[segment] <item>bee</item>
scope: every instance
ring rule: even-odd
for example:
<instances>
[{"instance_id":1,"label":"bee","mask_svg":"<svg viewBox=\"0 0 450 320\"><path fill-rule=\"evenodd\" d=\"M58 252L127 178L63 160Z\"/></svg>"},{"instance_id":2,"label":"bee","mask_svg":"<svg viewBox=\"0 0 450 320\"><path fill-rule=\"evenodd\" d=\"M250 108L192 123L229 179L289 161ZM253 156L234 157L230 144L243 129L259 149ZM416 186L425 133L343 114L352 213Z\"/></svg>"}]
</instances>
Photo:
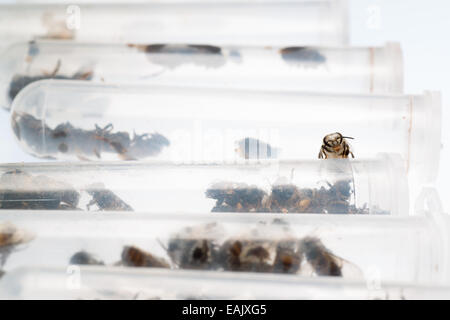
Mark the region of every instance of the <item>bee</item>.
<instances>
[{"instance_id":1,"label":"bee","mask_svg":"<svg viewBox=\"0 0 450 320\"><path fill-rule=\"evenodd\" d=\"M320 53L317 49L310 47L288 47L280 50L280 53L284 61L290 64L301 66L310 67L316 67L326 62L325 56Z\"/></svg>"},{"instance_id":2,"label":"bee","mask_svg":"<svg viewBox=\"0 0 450 320\"><path fill-rule=\"evenodd\" d=\"M211 198L216 200L216 204L212 211L213 212L253 212L260 211L262 208L263 199L267 196L265 191L260 189L255 186L251 186L244 184L225 182L220 182L212 185L205 193L207 198Z\"/></svg>"},{"instance_id":3,"label":"bee","mask_svg":"<svg viewBox=\"0 0 450 320\"><path fill-rule=\"evenodd\" d=\"M89 211L91 206L96 205L100 211L134 211L133 208L121 199L111 191L106 189L102 183L97 183L89 186L85 189L88 194L92 197L91 201L87 204L87 210Z\"/></svg>"},{"instance_id":4,"label":"bee","mask_svg":"<svg viewBox=\"0 0 450 320\"><path fill-rule=\"evenodd\" d=\"M250 240L232 239L234 240L229 240L224 243L221 248L221 259L224 269L228 271L268 272L272 272L275 256L274 254L275 250L275 244L269 241L259 240Z\"/></svg>"},{"instance_id":5,"label":"bee","mask_svg":"<svg viewBox=\"0 0 450 320\"><path fill-rule=\"evenodd\" d=\"M153 63L170 69L174 69L182 65L188 64L192 64L205 67L218 68L224 65L227 62L220 47L208 45L196 45L174 44L153 44L149 45L129 44L127 46L131 48L135 48L140 51L146 53L147 58Z\"/></svg>"},{"instance_id":6,"label":"bee","mask_svg":"<svg viewBox=\"0 0 450 320\"><path fill-rule=\"evenodd\" d=\"M166 268L170 268L170 264L163 259L164 258L157 257L134 246L125 246L122 251L121 260L124 266L141 267L145 267Z\"/></svg>"},{"instance_id":7,"label":"bee","mask_svg":"<svg viewBox=\"0 0 450 320\"><path fill-rule=\"evenodd\" d=\"M223 233L222 228L216 223L209 223L209 224L192 227L188 227L171 237L168 242L167 251L173 263L181 269L208 269L210 270L217 269L218 265L219 246L218 239Z\"/></svg>"},{"instance_id":8,"label":"bee","mask_svg":"<svg viewBox=\"0 0 450 320\"><path fill-rule=\"evenodd\" d=\"M296 274L299 270L302 259L299 242L291 235L289 226L283 221L279 219L275 219L269 224L261 223L244 234L224 242L221 248L221 252L220 261L224 270L233 271L260 272L285 273Z\"/></svg>"},{"instance_id":9,"label":"bee","mask_svg":"<svg viewBox=\"0 0 450 320\"><path fill-rule=\"evenodd\" d=\"M104 265L104 262L98 259L90 253L85 251L80 251L76 253L70 258L70 264L83 265Z\"/></svg>"},{"instance_id":10,"label":"bee","mask_svg":"<svg viewBox=\"0 0 450 320\"><path fill-rule=\"evenodd\" d=\"M16 75L12 78L9 88L8 96L11 102L21 90L25 87L31 83L41 80L50 79L77 80L91 80L93 75L93 70L83 70L81 69L72 75L71 76L59 75L57 74L61 66L61 62L62 61L58 60L56 66L52 72L45 72L41 75L36 76Z\"/></svg>"},{"instance_id":11,"label":"bee","mask_svg":"<svg viewBox=\"0 0 450 320\"><path fill-rule=\"evenodd\" d=\"M312 237L304 237L301 242L301 250L305 257L307 262L313 267L314 273L318 276L342 276L343 260L332 253L328 250L318 238Z\"/></svg>"},{"instance_id":12,"label":"bee","mask_svg":"<svg viewBox=\"0 0 450 320\"><path fill-rule=\"evenodd\" d=\"M39 154L45 152L44 145L42 144L42 140L48 138L48 133L52 130L42 122L44 121L38 119L27 113L23 113L13 112L11 119L11 125L14 133L16 137L19 141L23 140L35 151Z\"/></svg>"},{"instance_id":13,"label":"bee","mask_svg":"<svg viewBox=\"0 0 450 320\"><path fill-rule=\"evenodd\" d=\"M86 130L74 127L70 122L61 123L53 129L44 124L42 120L37 119L29 114L22 114L14 113L12 117L12 128L18 139L24 141L36 152L39 157L42 154L55 154L59 153L68 154L74 154L82 160L88 160L89 156L100 160L103 153L116 153L121 160L136 160L147 157L152 157L157 155L166 147L170 145L170 141L163 135L155 132L151 134L146 133L139 135L135 133L131 140L129 133L124 131L113 132L113 126L111 123L102 128L95 123L95 129L91 130ZM54 158L50 156L44 156L48 158Z\"/></svg>"},{"instance_id":14,"label":"bee","mask_svg":"<svg viewBox=\"0 0 450 320\"><path fill-rule=\"evenodd\" d=\"M158 155L164 147L168 147L170 145L170 141L164 136L158 133L154 133L150 134L146 133L145 134L137 135L135 132L132 140L131 140L129 149L119 149L115 147L118 154L125 160L132 160L141 159L146 157L150 157Z\"/></svg>"},{"instance_id":15,"label":"bee","mask_svg":"<svg viewBox=\"0 0 450 320\"><path fill-rule=\"evenodd\" d=\"M345 137L340 133L336 132L331 134L326 135L323 139L323 144L321 147L319 154L319 159L336 158L347 158L350 154L354 159L354 155L351 150L349 145L345 139L354 139L351 137Z\"/></svg>"},{"instance_id":16,"label":"bee","mask_svg":"<svg viewBox=\"0 0 450 320\"><path fill-rule=\"evenodd\" d=\"M8 222L1 222L0 225L0 267L2 267L6 262L10 254L12 253L16 246L26 243L32 240L34 237L33 235L17 228L17 227L12 224Z\"/></svg>"},{"instance_id":17,"label":"bee","mask_svg":"<svg viewBox=\"0 0 450 320\"><path fill-rule=\"evenodd\" d=\"M273 269L273 273L286 273L293 274L298 273L302 262L302 258L300 246L300 242L294 239L286 239L280 241L277 243L276 254Z\"/></svg>"}]
</instances>

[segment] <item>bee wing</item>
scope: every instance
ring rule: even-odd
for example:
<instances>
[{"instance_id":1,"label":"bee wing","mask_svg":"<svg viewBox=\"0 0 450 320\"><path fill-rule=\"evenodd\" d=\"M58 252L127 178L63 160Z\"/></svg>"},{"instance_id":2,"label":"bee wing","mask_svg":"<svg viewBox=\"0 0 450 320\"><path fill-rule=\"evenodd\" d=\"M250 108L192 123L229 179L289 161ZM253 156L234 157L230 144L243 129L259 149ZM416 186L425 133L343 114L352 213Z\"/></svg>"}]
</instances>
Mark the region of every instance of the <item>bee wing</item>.
<instances>
[{"instance_id":1,"label":"bee wing","mask_svg":"<svg viewBox=\"0 0 450 320\"><path fill-rule=\"evenodd\" d=\"M327 253L337 262L341 269L342 277L350 279L363 279L364 277L362 270L353 263L347 260L337 256L330 252Z\"/></svg>"},{"instance_id":2,"label":"bee wing","mask_svg":"<svg viewBox=\"0 0 450 320\"><path fill-rule=\"evenodd\" d=\"M363 279L363 272L354 264L329 252L328 253L329 257L335 261L341 270L342 276L343 278L350 279L359 280ZM315 266L303 257L299 272L297 273L300 275L309 277L316 276L317 274Z\"/></svg>"}]
</instances>

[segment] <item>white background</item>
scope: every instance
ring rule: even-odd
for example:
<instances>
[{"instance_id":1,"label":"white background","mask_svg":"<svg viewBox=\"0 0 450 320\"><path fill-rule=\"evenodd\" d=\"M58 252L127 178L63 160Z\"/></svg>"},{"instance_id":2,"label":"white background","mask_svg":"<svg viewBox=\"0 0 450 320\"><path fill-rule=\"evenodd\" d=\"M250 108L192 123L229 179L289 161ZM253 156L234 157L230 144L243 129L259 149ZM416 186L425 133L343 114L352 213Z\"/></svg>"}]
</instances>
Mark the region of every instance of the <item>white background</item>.
<instances>
[{"instance_id":1,"label":"white background","mask_svg":"<svg viewBox=\"0 0 450 320\"><path fill-rule=\"evenodd\" d=\"M446 181L450 172L449 130L450 114L446 108L447 97L450 96L450 1L440 0L350 0L350 44L355 45L381 45L388 41L399 41L403 47L405 72L405 93L422 93L424 89L442 91L443 103L443 120L441 162L441 171L436 185L443 201L444 207L447 211L450 205L449 188ZM0 162L39 161L34 158L23 153L14 140L10 130L8 113L0 109ZM0 3L15 3L11 0L0 0ZM429 157L437 157L437 154L430 154Z\"/></svg>"}]
</instances>

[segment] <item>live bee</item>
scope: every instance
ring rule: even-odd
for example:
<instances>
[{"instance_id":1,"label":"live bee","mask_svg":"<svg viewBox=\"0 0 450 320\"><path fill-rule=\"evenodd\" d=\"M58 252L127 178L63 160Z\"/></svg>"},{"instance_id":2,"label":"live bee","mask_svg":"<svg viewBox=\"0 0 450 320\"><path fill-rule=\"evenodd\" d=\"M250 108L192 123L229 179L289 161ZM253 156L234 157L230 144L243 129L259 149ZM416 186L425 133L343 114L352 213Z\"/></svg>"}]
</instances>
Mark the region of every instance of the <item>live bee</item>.
<instances>
[{"instance_id":1,"label":"live bee","mask_svg":"<svg viewBox=\"0 0 450 320\"><path fill-rule=\"evenodd\" d=\"M323 143L320 150L319 155L319 159L338 158L348 158L350 154L353 159L354 155L349 145L345 139L354 139L351 137L344 137L341 133L335 132L337 133L333 133L326 135L323 139Z\"/></svg>"}]
</instances>

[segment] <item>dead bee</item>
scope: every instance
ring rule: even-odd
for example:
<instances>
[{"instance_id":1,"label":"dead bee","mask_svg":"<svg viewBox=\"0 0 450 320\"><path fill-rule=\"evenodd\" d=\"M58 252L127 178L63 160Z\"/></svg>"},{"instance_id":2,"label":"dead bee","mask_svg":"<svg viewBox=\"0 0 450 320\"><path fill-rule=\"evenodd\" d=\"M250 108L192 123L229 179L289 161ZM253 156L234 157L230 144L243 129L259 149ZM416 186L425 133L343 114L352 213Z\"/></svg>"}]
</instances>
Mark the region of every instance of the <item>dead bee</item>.
<instances>
[{"instance_id":1,"label":"dead bee","mask_svg":"<svg viewBox=\"0 0 450 320\"><path fill-rule=\"evenodd\" d=\"M90 253L85 251L80 251L76 253L70 258L70 264L83 265L104 265L104 261L99 260Z\"/></svg>"},{"instance_id":2,"label":"dead bee","mask_svg":"<svg viewBox=\"0 0 450 320\"><path fill-rule=\"evenodd\" d=\"M16 135L19 140L24 140L39 157L42 154L55 154L59 153L68 154L74 154L83 159L90 157L101 159L103 153L115 153L123 160L137 160L141 158L149 157L158 155L164 147L170 146L169 140L164 136L158 133L137 135L135 132L132 140L129 133L123 131L113 132L113 125L109 124L102 128L96 124L94 130L85 130L75 127L69 122L59 124L53 129L45 125L43 121L35 118L29 114L22 114L14 113L12 117L12 127Z\"/></svg>"},{"instance_id":3,"label":"dead bee","mask_svg":"<svg viewBox=\"0 0 450 320\"><path fill-rule=\"evenodd\" d=\"M134 246L125 246L122 251L121 260L123 265L127 266L136 267L145 267L166 268L170 268L170 266L164 259L157 257Z\"/></svg>"},{"instance_id":4,"label":"dead bee","mask_svg":"<svg viewBox=\"0 0 450 320\"><path fill-rule=\"evenodd\" d=\"M285 273L294 274L299 271L302 260L301 249L299 244L300 242L294 239L286 239L280 241L277 243L276 254L274 263L273 268L273 272L278 273Z\"/></svg>"},{"instance_id":5,"label":"dead bee","mask_svg":"<svg viewBox=\"0 0 450 320\"><path fill-rule=\"evenodd\" d=\"M16 227L12 224L8 222L1 222L0 225L0 267L2 267L6 262L9 256L14 250L17 246L28 242L34 239L32 235L21 230Z\"/></svg>"},{"instance_id":6,"label":"dead bee","mask_svg":"<svg viewBox=\"0 0 450 320\"><path fill-rule=\"evenodd\" d=\"M298 189L295 185L291 184L283 184L281 185L277 185L272 187L271 194L267 199L264 204L265 208L270 212L277 212L286 213L293 212L297 205L300 200L300 195Z\"/></svg>"},{"instance_id":7,"label":"dead bee","mask_svg":"<svg viewBox=\"0 0 450 320\"><path fill-rule=\"evenodd\" d=\"M133 208L126 203L111 191L106 189L102 183L96 183L98 184L93 184L87 187L85 190L91 197L92 195L92 199L87 205L87 210L90 210L91 205L96 205L100 211L134 211Z\"/></svg>"},{"instance_id":8,"label":"dead bee","mask_svg":"<svg viewBox=\"0 0 450 320\"><path fill-rule=\"evenodd\" d=\"M237 240L229 240L224 243L221 248L221 260L223 263L224 270L233 271L264 272L272 272L275 259L275 244L269 241L259 240Z\"/></svg>"},{"instance_id":9,"label":"dead bee","mask_svg":"<svg viewBox=\"0 0 450 320\"><path fill-rule=\"evenodd\" d=\"M211 210L214 212L255 212L262 209L262 199L266 196L266 192L254 186L249 186L246 184L240 184L225 182L220 182L212 185L205 193L207 198L217 199L215 207Z\"/></svg>"},{"instance_id":10,"label":"dead bee","mask_svg":"<svg viewBox=\"0 0 450 320\"><path fill-rule=\"evenodd\" d=\"M241 157L245 159L276 159L281 151L277 148L273 148L271 145L257 139L248 137L243 139L236 142L237 146L235 150L237 154Z\"/></svg>"},{"instance_id":11,"label":"dead bee","mask_svg":"<svg viewBox=\"0 0 450 320\"><path fill-rule=\"evenodd\" d=\"M29 209L42 210L46 209L51 210L75 209L79 203L80 194L70 186L64 183L45 176L33 176L19 169L4 172L0 178L0 209Z\"/></svg>"},{"instance_id":12,"label":"dead bee","mask_svg":"<svg viewBox=\"0 0 450 320\"><path fill-rule=\"evenodd\" d=\"M48 137L48 135L51 131L51 129L43 123L43 121L36 118L29 114L22 114L14 112L11 118L11 125L14 132L18 140L23 140L30 146L32 150L38 153L45 153L46 151L42 142L42 141Z\"/></svg>"},{"instance_id":13,"label":"dead bee","mask_svg":"<svg viewBox=\"0 0 450 320\"><path fill-rule=\"evenodd\" d=\"M350 180L339 180L332 184L327 182L328 187L312 188L299 188L290 182L273 185L269 195L264 191L255 186L226 182L221 182L214 184L206 190L205 197L215 199L216 203L211 212L261 212L284 213L334 213L338 214L353 213L366 213L368 210L357 210L351 209L350 199L353 192Z\"/></svg>"},{"instance_id":14,"label":"dead bee","mask_svg":"<svg viewBox=\"0 0 450 320\"><path fill-rule=\"evenodd\" d=\"M225 241L220 250L220 261L224 270L235 271L260 272L287 273L293 274L298 272L302 259L299 241L295 240L290 234L290 228L282 221L276 219L266 228L265 224L260 224L249 232L235 238ZM275 235L271 235L275 231Z\"/></svg>"},{"instance_id":15,"label":"dead bee","mask_svg":"<svg viewBox=\"0 0 450 320\"><path fill-rule=\"evenodd\" d=\"M169 239L167 250L168 254L175 265L182 269L216 269L218 266L218 262L219 246L217 241L212 239L217 239L223 232L221 228L215 223L193 227L189 227L184 229Z\"/></svg>"},{"instance_id":16,"label":"dead bee","mask_svg":"<svg viewBox=\"0 0 450 320\"><path fill-rule=\"evenodd\" d=\"M61 61L58 60L55 68L52 72L43 74L38 76L15 75L11 81L8 94L11 102L21 90L25 87L31 83L41 80L50 79L77 80L91 80L94 73L90 70L86 71L79 71L70 76L57 75L61 65Z\"/></svg>"},{"instance_id":17,"label":"dead bee","mask_svg":"<svg viewBox=\"0 0 450 320\"><path fill-rule=\"evenodd\" d=\"M288 47L280 50L280 53L284 61L290 64L303 66L308 67L316 67L326 62L326 58L316 49L311 47Z\"/></svg>"},{"instance_id":18,"label":"dead bee","mask_svg":"<svg viewBox=\"0 0 450 320\"><path fill-rule=\"evenodd\" d=\"M319 153L319 159L336 158L347 158L350 154L354 159L354 155L351 150L349 145L345 139L354 139L351 137L345 137L340 133L336 132L331 134L326 135L323 139L323 144Z\"/></svg>"},{"instance_id":19,"label":"dead bee","mask_svg":"<svg viewBox=\"0 0 450 320\"><path fill-rule=\"evenodd\" d=\"M126 149L115 148L118 154L120 154L124 160L134 160L149 157L155 156L160 153L163 148L169 146L170 144L169 140L164 136L158 133L137 135L135 132L134 136L130 143L130 146L128 150Z\"/></svg>"},{"instance_id":20,"label":"dead bee","mask_svg":"<svg viewBox=\"0 0 450 320\"><path fill-rule=\"evenodd\" d=\"M301 250L305 257L307 262L311 265L313 269L315 274L319 276L342 276L342 272L343 260L330 252L323 244L318 238L312 237L305 237L301 242Z\"/></svg>"},{"instance_id":21,"label":"dead bee","mask_svg":"<svg viewBox=\"0 0 450 320\"><path fill-rule=\"evenodd\" d=\"M226 62L225 58L222 53L222 49L219 47L208 45L196 45L174 44L153 44L149 45L130 44L126 45L131 48L135 48L147 54L147 58L153 63L167 67L171 69L178 67L184 64L193 64L206 67L218 68L225 64Z\"/></svg>"}]
</instances>

